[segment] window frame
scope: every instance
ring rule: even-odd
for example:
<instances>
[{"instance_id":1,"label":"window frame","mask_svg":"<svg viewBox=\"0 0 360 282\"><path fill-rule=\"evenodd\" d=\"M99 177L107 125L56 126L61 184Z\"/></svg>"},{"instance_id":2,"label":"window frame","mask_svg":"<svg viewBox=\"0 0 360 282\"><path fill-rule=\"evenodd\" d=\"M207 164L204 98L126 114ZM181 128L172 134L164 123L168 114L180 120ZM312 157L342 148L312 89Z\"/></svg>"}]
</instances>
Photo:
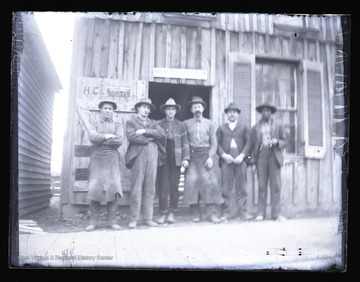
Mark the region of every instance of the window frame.
<instances>
[{"instance_id":1,"label":"window frame","mask_svg":"<svg viewBox=\"0 0 360 282\"><path fill-rule=\"evenodd\" d=\"M228 97L231 102L234 98L233 76L234 74L234 63L242 63L251 64L251 75L250 79L251 89L250 97L251 103L251 108L250 121L252 127L256 122L256 74L255 69L257 60L277 61L287 63L295 63L296 66L294 75L295 79L295 101L297 115L296 122L295 136L296 140L295 144L296 148L294 153L290 153L284 152L284 157L289 158L309 158L320 159L325 156L326 148L325 109L324 71L322 63L307 60L300 58L283 57L249 53L231 52L229 55L229 92ZM323 139L322 146L313 146L309 145L309 112L307 103L308 99L307 70L311 69L320 72L322 118L322 123Z\"/></svg>"}]
</instances>

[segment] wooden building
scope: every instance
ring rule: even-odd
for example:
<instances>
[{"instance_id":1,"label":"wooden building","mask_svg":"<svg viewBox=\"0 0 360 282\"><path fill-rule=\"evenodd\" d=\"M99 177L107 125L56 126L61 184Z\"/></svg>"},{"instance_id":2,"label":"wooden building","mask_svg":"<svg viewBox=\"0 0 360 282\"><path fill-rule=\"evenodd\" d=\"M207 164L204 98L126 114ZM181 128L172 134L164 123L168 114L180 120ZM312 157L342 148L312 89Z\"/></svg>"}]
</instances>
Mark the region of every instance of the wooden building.
<instances>
[{"instance_id":1,"label":"wooden building","mask_svg":"<svg viewBox=\"0 0 360 282\"><path fill-rule=\"evenodd\" d=\"M17 103L18 117L17 121L18 147L18 206L19 216L47 207L50 203L51 193L50 187L51 183L51 162L53 109L55 93L62 89L57 73L49 55L45 45L33 14L27 13L16 13L14 16L14 32L16 36L13 43L17 53L14 59L17 65L17 76L12 78L17 84Z\"/></svg>"},{"instance_id":2,"label":"wooden building","mask_svg":"<svg viewBox=\"0 0 360 282\"><path fill-rule=\"evenodd\" d=\"M289 138L289 145L285 152L285 164L282 170L282 202L284 214L313 210L331 210L340 208L341 188L334 179L333 134L332 130L335 87L335 62L338 54L337 49L342 43L338 36L342 33L340 16L291 16L260 14L134 13L120 14L84 13L77 18L75 28L69 106L69 117L65 141L61 188L62 213L64 217L73 214L79 207L86 205L88 168L91 150L85 124L100 117L97 105L102 98L109 97L117 103L116 119L122 122L125 131L125 123L134 113L134 103L142 97L150 97L157 108L171 96L184 108L177 117L182 120L192 117L187 104L193 95L201 96L208 104L204 114L218 124L226 120L223 110L230 101L238 102L242 110L240 119L250 127L261 118L254 108L263 101L270 99L279 108L274 117L285 125ZM248 170L249 195L248 200L249 208L255 212L257 203L257 178ZM128 204L129 176L131 172L122 164L122 179L125 192L122 204ZM159 120L163 116L157 110L151 114L151 118ZM126 142L118 150L123 157L127 146Z\"/></svg>"}]
</instances>

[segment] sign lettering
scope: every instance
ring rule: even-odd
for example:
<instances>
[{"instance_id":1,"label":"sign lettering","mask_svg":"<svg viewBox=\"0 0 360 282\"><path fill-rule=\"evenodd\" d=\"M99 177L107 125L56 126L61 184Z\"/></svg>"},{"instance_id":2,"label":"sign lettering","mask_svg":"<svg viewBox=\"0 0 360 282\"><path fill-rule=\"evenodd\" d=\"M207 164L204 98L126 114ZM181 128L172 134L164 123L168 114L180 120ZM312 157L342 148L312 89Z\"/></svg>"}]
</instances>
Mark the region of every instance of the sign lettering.
<instances>
[{"instance_id":1,"label":"sign lettering","mask_svg":"<svg viewBox=\"0 0 360 282\"><path fill-rule=\"evenodd\" d=\"M168 68L155 68L154 67L153 72L154 77L172 78L191 79L207 80L207 70L189 69Z\"/></svg>"},{"instance_id":2,"label":"sign lettering","mask_svg":"<svg viewBox=\"0 0 360 282\"><path fill-rule=\"evenodd\" d=\"M130 97L130 88L128 87L108 87L107 92L109 96L116 97Z\"/></svg>"}]
</instances>

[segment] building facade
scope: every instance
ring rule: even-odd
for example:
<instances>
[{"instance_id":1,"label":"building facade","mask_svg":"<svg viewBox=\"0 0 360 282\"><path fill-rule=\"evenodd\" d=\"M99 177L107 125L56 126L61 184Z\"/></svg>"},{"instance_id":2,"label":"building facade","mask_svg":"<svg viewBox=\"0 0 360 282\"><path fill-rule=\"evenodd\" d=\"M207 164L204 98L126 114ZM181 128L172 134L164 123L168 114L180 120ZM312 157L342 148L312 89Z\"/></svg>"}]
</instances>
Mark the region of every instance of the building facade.
<instances>
[{"instance_id":1,"label":"building facade","mask_svg":"<svg viewBox=\"0 0 360 282\"><path fill-rule=\"evenodd\" d=\"M89 157L92 152L86 129L88 121L99 119L98 102L105 97L110 97L119 105L114 117L123 123L125 137L125 122L135 114L133 106L142 97L150 97L157 109L150 117L157 120L163 117L158 109L171 96L184 109L177 115L181 121L192 116L186 105L193 95L201 96L208 104L204 114L218 125L226 120L223 110L229 102L236 101L242 109L240 120L250 127L261 118L254 108L265 100L271 100L279 110L273 117L285 125L289 139L289 145L284 153L285 163L282 172L282 193L281 197L284 213L300 213L304 211L341 209L341 188L334 176L338 168L334 151L334 103L342 103L341 89L336 87L336 63L340 56L342 25L340 16L289 16L281 15L217 13L213 14L167 13L133 13L121 14L88 13L78 16L76 21L74 38L67 132L65 137L61 189L62 214L67 217L86 204ZM248 169L248 202L250 210L256 210L257 200L257 178ZM127 206L130 170L126 169L122 158L122 179L125 192L122 204ZM126 153L127 141L118 149L122 157Z\"/></svg>"},{"instance_id":2,"label":"building facade","mask_svg":"<svg viewBox=\"0 0 360 282\"><path fill-rule=\"evenodd\" d=\"M12 100L14 113L12 126L13 126L12 134L14 148L13 153L17 152L17 157L13 159L17 163L16 178L17 184L13 190L18 200L18 212L20 216L49 206L51 195L51 159L53 120L53 113L55 93L60 91L62 87L45 45L33 13L14 13L13 24L14 37L13 46L16 53L13 57L13 75L12 79L14 95Z\"/></svg>"}]
</instances>

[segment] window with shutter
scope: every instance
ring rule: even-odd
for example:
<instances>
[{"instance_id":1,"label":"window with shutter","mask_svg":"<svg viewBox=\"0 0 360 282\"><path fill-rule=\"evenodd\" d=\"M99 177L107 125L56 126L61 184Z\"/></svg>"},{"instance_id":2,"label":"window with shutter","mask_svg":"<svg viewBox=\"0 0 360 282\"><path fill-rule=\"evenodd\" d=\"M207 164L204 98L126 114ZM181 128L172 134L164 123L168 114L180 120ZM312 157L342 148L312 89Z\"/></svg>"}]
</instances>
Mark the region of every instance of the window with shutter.
<instances>
[{"instance_id":1,"label":"window with shutter","mask_svg":"<svg viewBox=\"0 0 360 282\"><path fill-rule=\"evenodd\" d=\"M310 158L323 158L325 154L325 138L324 107L323 80L323 75L322 73L323 67L321 63L316 63L305 60L303 62L303 76L304 82L303 86L304 92L304 97L303 101L304 105L304 129L305 151L305 157Z\"/></svg>"},{"instance_id":2,"label":"window with shutter","mask_svg":"<svg viewBox=\"0 0 360 282\"><path fill-rule=\"evenodd\" d=\"M230 65L229 63L230 71L230 96L233 101L240 106L241 110L240 118L243 123L250 128L254 124L255 120L255 109L254 105L255 97L255 55L251 54L230 53Z\"/></svg>"}]
</instances>

